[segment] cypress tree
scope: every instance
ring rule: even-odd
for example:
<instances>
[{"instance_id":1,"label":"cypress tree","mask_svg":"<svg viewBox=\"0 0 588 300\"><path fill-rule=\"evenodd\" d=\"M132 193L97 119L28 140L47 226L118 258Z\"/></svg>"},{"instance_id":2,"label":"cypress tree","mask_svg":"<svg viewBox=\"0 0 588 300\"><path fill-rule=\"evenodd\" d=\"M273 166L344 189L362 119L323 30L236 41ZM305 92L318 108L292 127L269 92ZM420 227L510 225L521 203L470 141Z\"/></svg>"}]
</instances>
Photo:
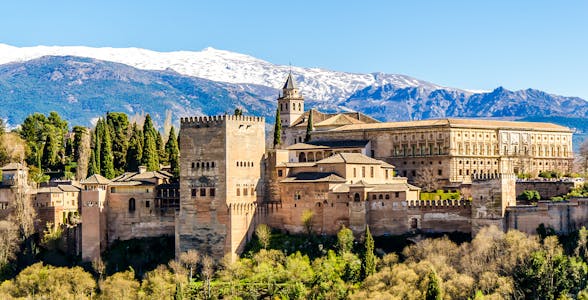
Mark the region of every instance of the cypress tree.
<instances>
[{"instance_id":1,"label":"cypress tree","mask_svg":"<svg viewBox=\"0 0 588 300\"><path fill-rule=\"evenodd\" d=\"M366 225L365 237L364 246L363 267L364 278L369 276L375 273L375 268L376 268L375 264L374 245L374 240L369 229L369 225Z\"/></svg>"},{"instance_id":2,"label":"cypress tree","mask_svg":"<svg viewBox=\"0 0 588 300\"><path fill-rule=\"evenodd\" d=\"M94 130L92 143L93 147L92 155L94 156L94 161L96 174L100 174L101 160L101 155L100 157L101 149L101 136L100 132L101 132L102 123L101 119L99 119Z\"/></svg>"},{"instance_id":3,"label":"cypress tree","mask_svg":"<svg viewBox=\"0 0 588 300\"><path fill-rule=\"evenodd\" d=\"M142 135L136 123L134 123L132 129L131 137L129 141L129 145L126 154L126 167L125 167L127 171L138 171L138 168L141 163L143 149L142 151Z\"/></svg>"},{"instance_id":4,"label":"cypress tree","mask_svg":"<svg viewBox=\"0 0 588 300\"><path fill-rule=\"evenodd\" d=\"M311 139L311 133L313 130L313 121L312 114L313 110L312 109L309 111L309 115L307 123L306 133L304 141L308 143Z\"/></svg>"},{"instance_id":5,"label":"cypress tree","mask_svg":"<svg viewBox=\"0 0 588 300\"><path fill-rule=\"evenodd\" d=\"M151 118L149 114L147 114L144 125L143 130L144 141L143 144L142 164L146 166L148 171L154 171L159 170L159 155L156 142L157 138L155 129L154 129Z\"/></svg>"},{"instance_id":6,"label":"cypress tree","mask_svg":"<svg viewBox=\"0 0 588 300\"><path fill-rule=\"evenodd\" d=\"M87 175L88 177L95 174L99 174L100 172L100 171L97 167L95 159L95 156L93 152L91 152L90 155L88 166L88 171Z\"/></svg>"},{"instance_id":7,"label":"cypress tree","mask_svg":"<svg viewBox=\"0 0 588 300\"><path fill-rule=\"evenodd\" d=\"M0 166L5 166L3 165L9 161L9 159L8 154L5 145L3 137L5 133L5 127L3 119L0 118Z\"/></svg>"},{"instance_id":8,"label":"cypress tree","mask_svg":"<svg viewBox=\"0 0 588 300\"><path fill-rule=\"evenodd\" d=\"M112 148L110 126L102 126L103 134L102 144L101 149L102 150L101 155L102 155L101 162L101 172L104 177L111 179L115 177L115 172L114 168Z\"/></svg>"},{"instance_id":9,"label":"cypress tree","mask_svg":"<svg viewBox=\"0 0 588 300\"><path fill-rule=\"evenodd\" d=\"M166 144L165 149L170 165L173 174L175 178L179 178L179 149L174 127L171 127L168 140Z\"/></svg>"},{"instance_id":10,"label":"cypress tree","mask_svg":"<svg viewBox=\"0 0 588 300\"><path fill-rule=\"evenodd\" d=\"M109 112L106 117L108 126L111 132L112 150L114 162L115 173L119 174L124 172L124 168L126 164L126 152L128 148L129 139L128 139L130 127L128 117L125 113L119 112Z\"/></svg>"},{"instance_id":11,"label":"cypress tree","mask_svg":"<svg viewBox=\"0 0 588 300\"><path fill-rule=\"evenodd\" d=\"M280 111L278 107L276 110L275 124L274 127L274 138L273 142L274 148L276 148L280 146L281 142L281 135L282 129L281 122Z\"/></svg>"},{"instance_id":12,"label":"cypress tree","mask_svg":"<svg viewBox=\"0 0 588 300\"><path fill-rule=\"evenodd\" d=\"M167 164L168 162L168 155L167 155L165 147L167 145L163 142L163 138L160 132L158 130L157 132L157 136L156 143L158 151L159 163L162 164Z\"/></svg>"},{"instance_id":13,"label":"cypress tree","mask_svg":"<svg viewBox=\"0 0 588 300\"><path fill-rule=\"evenodd\" d=\"M428 275L428 279L429 279L427 286L425 297L426 300L441 300L442 298L442 293L441 288L439 284L439 280L435 272L435 271L432 270Z\"/></svg>"}]
</instances>

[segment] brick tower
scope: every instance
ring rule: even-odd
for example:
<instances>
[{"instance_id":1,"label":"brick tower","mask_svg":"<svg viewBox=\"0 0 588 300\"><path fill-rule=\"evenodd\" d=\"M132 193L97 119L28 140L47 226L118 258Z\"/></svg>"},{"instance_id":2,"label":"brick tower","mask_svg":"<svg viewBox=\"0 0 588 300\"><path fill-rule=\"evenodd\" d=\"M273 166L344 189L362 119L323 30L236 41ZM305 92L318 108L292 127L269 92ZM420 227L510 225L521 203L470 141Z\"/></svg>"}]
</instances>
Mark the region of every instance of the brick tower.
<instances>
[{"instance_id":1,"label":"brick tower","mask_svg":"<svg viewBox=\"0 0 588 300\"><path fill-rule=\"evenodd\" d=\"M257 206L263 198L262 186L261 182L265 149L265 120L260 117L238 116L223 116L193 117L181 119L180 143L180 210L176 219L176 255L192 248L219 259L229 253L233 259L241 253L245 244L251 236L255 225Z\"/></svg>"}]
</instances>

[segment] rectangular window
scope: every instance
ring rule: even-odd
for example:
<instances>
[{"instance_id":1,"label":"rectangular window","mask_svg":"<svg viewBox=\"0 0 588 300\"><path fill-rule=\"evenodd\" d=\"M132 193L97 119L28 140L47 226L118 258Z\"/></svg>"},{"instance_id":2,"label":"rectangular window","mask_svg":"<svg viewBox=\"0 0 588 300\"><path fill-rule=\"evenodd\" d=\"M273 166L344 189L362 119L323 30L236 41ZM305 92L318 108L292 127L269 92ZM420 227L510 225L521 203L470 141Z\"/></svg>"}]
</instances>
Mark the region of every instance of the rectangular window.
<instances>
[{"instance_id":1,"label":"rectangular window","mask_svg":"<svg viewBox=\"0 0 588 300\"><path fill-rule=\"evenodd\" d=\"M442 174L442 169L438 169L438 175L441 176Z\"/></svg>"},{"instance_id":2,"label":"rectangular window","mask_svg":"<svg viewBox=\"0 0 588 300\"><path fill-rule=\"evenodd\" d=\"M191 189L191 196L194 197L197 195L197 190L195 189Z\"/></svg>"},{"instance_id":3,"label":"rectangular window","mask_svg":"<svg viewBox=\"0 0 588 300\"><path fill-rule=\"evenodd\" d=\"M145 207L148 208L150 207L150 201L146 201L145 203Z\"/></svg>"},{"instance_id":4,"label":"rectangular window","mask_svg":"<svg viewBox=\"0 0 588 300\"><path fill-rule=\"evenodd\" d=\"M255 194L255 189L253 188L252 187L250 193L251 191L251 196L254 196Z\"/></svg>"},{"instance_id":5,"label":"rectangular window","mask_svg":"<svg viewBox=\"0 0 588 300\"><path fill-rule=\"evenodd\" d=\"M204 188L200 188L200 195L201 197L205 197L206 195L206 189Z\"/></svg>"},{"instance_id":6,"label":"rectangular window","mask_svg":"<svg viewBox=\"0 0 588 300\"><path fill-rule=\"evenodd\" d=\"M400 193L399 192L395 192L395 198L398 198Z\"/></svg>"},{"instance_id":7,"label":"rectangular window","mask_svg":"<svg viewBox=\"0 0 588 300\"><path fill-rule=\"evenodd\" d=\"M366 172L365 167L362 167L362 178L365 178L366 174Z\"/></svg>"},{"instance_id":8,"label":"rectangular window","mask_svg":"<svg viewBox=\"0 0 588 300\"><path fill-rule=\"evenodd\" d=\"M236 196L240 196L240 190L238 187L236 190Z\"/></svg>"},{"instance_id":9,"label":"rectangular window","mask_svg":"<svg viewBox=\"0 0 588 300\"><path fill-rule=\"evenodd\" d=\"M374 167L370 167L370 177L373 178L374 176Z\"/></svg>"},{"instance_id":10,"label":"rectangular window","mask_svg":"<svg viewBox=\"0 0 588 300\"><path fill-rule=\"evenodd\" d=\"M248 196L248 189L247 188L243 188L243 194L244 196Z\"/></svg>"},{"instance_id":11,"label":"rectangular window","mask_svg":"<svg viewBox=\"0 0 588 300\"><path fill-rule=\"evenodd\" d=\"M278 176L281 177L283 176L283 170L278 170Z\"/></svg>"},{"instance_id":12,"label":"rectangular window","mask_svg":"<svg viewBox=\"0 0 588 300\"><path fill-rule=\"evenodd\" d=\"M209 194L211 197L215 197L215 188L210 188Z\"/></svg>"}]
</instances>

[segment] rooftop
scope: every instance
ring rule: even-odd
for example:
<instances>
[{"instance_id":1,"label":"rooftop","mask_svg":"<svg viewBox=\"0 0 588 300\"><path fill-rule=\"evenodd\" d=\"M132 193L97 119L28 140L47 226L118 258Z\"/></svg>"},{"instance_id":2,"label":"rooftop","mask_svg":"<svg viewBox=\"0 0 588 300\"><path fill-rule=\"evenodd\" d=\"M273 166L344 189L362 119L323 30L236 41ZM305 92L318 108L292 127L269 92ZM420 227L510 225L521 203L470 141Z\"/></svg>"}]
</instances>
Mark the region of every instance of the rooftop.
<instances>
[{"instance_id":1,"label":"rooftop","mask_svg":"<svg viewBox=\"0 0 588 300\"><path fill-rule=\"evenodd\" d=\"M475 119L466 119L448 118L446 119L437 119L412 121L392 122L365 124L351 124L332 129L329 131L343 131L366 130L391 129L402 128L425 127L437 126L442 127L469 128L492 129L539 130L543 131L572 132L569 128L551 123L514 121Z\"/></svg>"},{"instance_id":2,"label":"rooftop","mask_svg":"<svg viewBox=\"0 0 588 300\"><path fill-rule=\"evenodd\" d=\"M0 169L0 170L4 171L15 170L24 169L28 169L26 166L20 163L16 163L14 162L6 165L1 168Z\"/></svg>"},{"instance_id":3,"label":"rooftop","mask_svg":"<svg viewBox=\"0 0 588 300\"><path fill-rule=\"evenodd\" d=\"M335 173L331 172L302 172L297 174L292 177L288 177L280 182L286 183L293 182L346 182L346 180Z\"/></svg>"},{"instance_id":4,"label":"rooftop","mask_svg":"<svg viewBox=\"0 0 588 300\"><path fill-rule=\"evenodd\" d=\"M87 178L80 181L80 184L91 184L108 185L111 181L108 179L104 177L99 174L94 174Z\"/></svg>"},{"instance_id":5,"label":"rooftop","mask_svg":"<svg viewBox=\"0 0 588 300\"><path fill-rule=\"evenodd\" d=\"M316 164L335 164L339 163L354 164L375 164L379 165L388 164L382 161L374 159L360 153L339 153L333 155L329 157L316 162Z\"/></svg>"}]
</instances>

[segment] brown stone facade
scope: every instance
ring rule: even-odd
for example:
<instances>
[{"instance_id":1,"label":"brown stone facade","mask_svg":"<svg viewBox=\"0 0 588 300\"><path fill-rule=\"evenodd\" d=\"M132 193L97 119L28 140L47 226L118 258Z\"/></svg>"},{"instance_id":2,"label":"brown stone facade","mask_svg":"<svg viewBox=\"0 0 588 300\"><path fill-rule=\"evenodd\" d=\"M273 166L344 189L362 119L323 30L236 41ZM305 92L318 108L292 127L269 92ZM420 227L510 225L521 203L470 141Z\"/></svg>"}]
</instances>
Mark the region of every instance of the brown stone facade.
<instances>
[{"instance_id":1,"label":"brown stone facade","mask_svg":"<svg viewBox=\"0 0 588 300\"><path fill-rule=\"evenodd\" d=\"M176 255L192 248L219 258L228 253L234 257L240 253L253 232L259 204L263 198L264 192L262 184L265 148L265 122L263 118L255 117L225 115L206 117L182 118L180 136L181 161L180 170L180 210L176 220Z\"/></svg>"}]
</instances>

